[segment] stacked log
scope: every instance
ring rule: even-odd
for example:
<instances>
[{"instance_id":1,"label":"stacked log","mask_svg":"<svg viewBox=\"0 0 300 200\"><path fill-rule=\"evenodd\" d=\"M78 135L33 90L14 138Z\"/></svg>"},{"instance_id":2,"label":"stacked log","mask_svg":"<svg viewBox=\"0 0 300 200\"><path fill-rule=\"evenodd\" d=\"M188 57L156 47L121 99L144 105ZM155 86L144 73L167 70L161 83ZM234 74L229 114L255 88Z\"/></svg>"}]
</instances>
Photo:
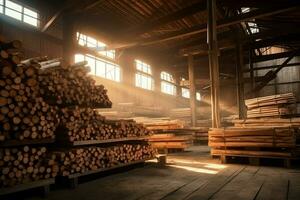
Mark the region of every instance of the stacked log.
<instances>
[{"instance_id":1,"label":"stacked log","mask_svg":"<svg viewBox=\"0 0 300 200\"><path fill-rule=\"evenodd\" d=\"M48 154L46 147L33 147L25 146L22 148L8 148L0 149L0 165L1 169L0 174L0 188L5 187L11 187L20 184L27 183L44 179L53 178L58 174L59 168L57 164L55 155Z\"/></svg>"},{"instance_id":2,"label":"stacked log","mask_svg":"<svg viewBox=\"0 0 300 200\"><path fill-rule=\"evenodd\" d=\"M296 101L296 99L293 93L288 93L284 94L274 95L245 100L245 103L247 107L247 118L251 118L270 117L278 117L293 114L293 105Z\"/></svg>"},{"instance_id":3,"label":"stacked log","mask_svg":"<svg viewBox=\"0 0 300 200\"><path fill-rule=\"evenodd\" d=\"M95 81L92 77L88 75L89 70L85 62L77 63L73 65L68 65L56 59L53 60L49 61L48 60L45 64L41 63L42 67L40 73L39 79L41 86L41 92L44 97L48 103L58 105L61 107L72 106L78 105L78 106L95 108L100 107L111 107L112 104L107 95L107 91L103 85L96 85Z\"/></svg>"},{"instance_id":4,"label":"stacked log","mask_svg":"<svg viewBox=\"0 0 300 200\"><path fill-rule=\"evenodd\" d=\"M46 138L54 138L54 131L56 127L58 116L57 118L56 107L50 106L40 97L40 89L38 81L40 65L30 62L34 60L37 62L44 58L38 58L21 62L21 42L17 41L14 41L7 43L0 41L0 68L1 66L0 75L0 121L2 125L0 127L0 141L9 140L39 139Z\"/></svg>"},{"instance_id":5,"label":"stacked log","mask_svg":"<svg viewBox=\"0 0 300 200\"><path fill-rule=\"evenodd\" d=\"M96 140L118 139L122 138L135 137L148 136L152 133L143 126L144 125L138 124L132 120L108 120L104 117L98 114L96 110L89 108L82 108L77 107L73 108L65 108L61 109L61 129L56 134L66 135L65 133L67 132L67 140L73 142L73 141Z\"/></svg>"},{"instance_id":6,"label":"stacked log","mask_svg":"<svg viewBox=\"0 0 300 200\"><path fill-rule=\"evenodd\" d=\"M63 151L58 151L53 153L57 156L60 167L60 175L65 176L72 174L79 173L83 174L86 172L94 171L100 169L109 168L123 164L131 163L135 161L139 161L153 158L156 152L150 145L143 144L123 144L115 146L103 148L99 147L88 147L76 148Z\"/></svg>"}]
</instances>

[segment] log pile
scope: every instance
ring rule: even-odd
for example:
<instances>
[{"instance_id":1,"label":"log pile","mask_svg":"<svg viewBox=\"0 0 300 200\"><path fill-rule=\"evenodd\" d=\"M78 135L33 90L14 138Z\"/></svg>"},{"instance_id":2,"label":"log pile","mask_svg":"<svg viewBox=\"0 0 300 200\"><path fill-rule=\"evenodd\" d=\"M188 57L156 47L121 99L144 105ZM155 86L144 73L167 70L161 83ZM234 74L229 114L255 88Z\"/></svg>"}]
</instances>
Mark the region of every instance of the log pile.
<instances>
[{"instance_id":1,"label":"log pile","mask_svg":"<svg viewBox=\"0 0 300 200\"><path fill-rule=\"evenodd\" d=\"M86 172L94 171L100 169L109 168L123 164L130 163L137 161L145 160L153 158L157 152L149 145L143 144L123 144L115 146L103 148L99 147L86 147L71 149L63 151L58 151L53 153L57 156L60 167L60 175L65 176L72 174L79 173L83 174Z\"/></svg>"},{"instance_id":2,"label":"log pile","mask_svg":"<svg viewBox=\"0 0 300 200\"><path fill-rule=\"evenodd\" d=\"M92 77L88 75L89 70L85 62L76 63L76 64L69 66L61 61L54 59L43 64L40 72L39 81L41 84L41 92L46 100L51 104L59 105L60 107L73 106L77 105L84 107L96 108L111 107L112 104L107 95L107 91L103 85L95 85L95 81Z\"/></svg>"},{"instance_id":3,"label":"log pile","mask_svg":"<svg viewBox=\"0 0 300 200\"><path fill-rule=\"evenodd\" d=\"M37 58L22 62L20 61L22 55L20 49L22 45L20 41L14 41L7 43L0 41L0 69L0 119L1 124L0 129L0 141L13 140L35 139L50 138L54 138L54 131L58 122L57 110L56 107L50 106L45 102L41 96L38 81L40 65L36 64L44 58Z\"/></svg>"},{"instance_id":4,"label":"log pile","mask_svg":"<svg viewBox=\"0 0 300 200\"><path fill-rule=\"evenodd\" d=\"M57 164L55 155L48 154L46 147L33 147L25 146L22 148L8 148L0 149L0 165L1 169L0 174L0 188L5 187L12 187L16 185L55 177L60 169Z\"/></svg>"},{"instance_id":5,"label":"log pile","mask_svg":"<svg viewBox=\"0 0 300 200\"><path fill-rule=\"evenodd\" d=\"M297 150L300 136L298 128L286 127L278 127L274 128L227 128L211 129L209 132L209 145L212 149L211 150L211 155L217 155L221 154L226 155L242 155L268 157L288 157L297 156L294 154Z\"/></svg>"},{"instance_id":6,"label":"log pile","mask_svg":"<svg viewBox=\"0 0 300 200\"><path fill-rule=\"evenodd\" d=\"M288 93L284 94L274 95L262 97L244 100L247 107L247 118L251 118L270 117L278 117L293 114L293 105L296 101L295 97L293 93Z\"/></svg>"},{"instance_id":7,"label":"log pile","mask_svg":"<svg viewBox=\"0 0 300 200\"><path fill-rule=\"evenodd\" d=\"M67 133L66 139L71 142L75 141L94 140L99 140L118 139L123 138L134 137L149 136L151 133L151 131L147 130L143 125L139 124L132 120L108 120L104 117L98 114L96 110L89 108L82 108L76 107L74 108L65 108L61 109L61 124L62 128L56 132L59 134L65 135Z\"/></svg>"}]
</instances>

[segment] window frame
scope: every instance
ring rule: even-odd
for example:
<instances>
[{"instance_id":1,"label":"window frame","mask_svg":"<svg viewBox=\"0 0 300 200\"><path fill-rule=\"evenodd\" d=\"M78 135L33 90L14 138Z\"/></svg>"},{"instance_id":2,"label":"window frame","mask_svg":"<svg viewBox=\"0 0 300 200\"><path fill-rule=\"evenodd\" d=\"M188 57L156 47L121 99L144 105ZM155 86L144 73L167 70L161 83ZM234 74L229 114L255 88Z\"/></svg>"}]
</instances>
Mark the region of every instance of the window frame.
<instances>
[{"instance_id":1,"label":"window frame","mask_svg":"<svg viewBox=\"0 0 300 200\"><path fill-rule=\"evenodd\" d=\"M154 91L154 78L153 80L151 65L144 62L138 59L135 59L134 61L136 70L135 77L135 86L139 88L145 89L150 91ZM145 81L146 79L146 83L147 87L145 87L144 88L143 83L144 85L143 80ZM139 77L141 79L138 81Z\"/></svg>"},{"instance_id":2,"label":"window frame","mask_svg":"<svg viewBox=\"0 0 300 200\"><path fill-rule=\"evenodd\" d=\"M88 65L91 69L91 70L89 74L99 77L107 79L113 81L118 82L118 83L122 81L122 70L120 66L116 64L105 60L95 56L88 54L75 54L74 57L74 61L77 62L81 62L79 61L80 60L76 61L76 56L83 56L84 61L87 61L88 63L87 59L91 59L93 63L93 66L90 66L89 62ZM98 74L96 72L100 70L97 67L99 63L103 63L104 65L104 75ZM114 78L110 78L110 76L107 74L111 73L112 70L110 69L109 69L108 65L113 68L113 75L111 77L115 77ZM81 60L82 62L82 59Z\"/></svg>"},{"instance_id":3,"label":"window frame","mask_svg":"<svg viewBox=\"0 0 300 200\"><path fill-rule=\"evenodd\" d=\"M2 3L4 3L0 5L1 11L0 10L0 15L5 16L16 21L34 28L39 29L40 27L40 14L38 10L26 5L23 3L13 0L2 0ZM7 2L11 2L11 3L16 5L20 7L21 9L22 10L18 10L7 6ZM11 14L7 14L8 11L6 10L20 14L20 18L16 17L15 17ZM30 15L28 13L24 13L27 9L28 11L36 14L36 16ZM27 19L34 19L35 21L35 23L34 24L29 22Z\"/></svg>"},{"instance_id":4,"label":"window frame","mask_svg":"<svg viewBox=\"0 0 300 200\"><path fill-rule=\"evenodd\" d=\"M165 71L161 71L160 75L161 81L161 92L165 94L176 96L177 92L177 88L175 84L175 81L172 75L172 74L169 73ZM164 89L168 87L173 89L169 89L165 90L167 89Z\"/></svg>"}]
</instances>

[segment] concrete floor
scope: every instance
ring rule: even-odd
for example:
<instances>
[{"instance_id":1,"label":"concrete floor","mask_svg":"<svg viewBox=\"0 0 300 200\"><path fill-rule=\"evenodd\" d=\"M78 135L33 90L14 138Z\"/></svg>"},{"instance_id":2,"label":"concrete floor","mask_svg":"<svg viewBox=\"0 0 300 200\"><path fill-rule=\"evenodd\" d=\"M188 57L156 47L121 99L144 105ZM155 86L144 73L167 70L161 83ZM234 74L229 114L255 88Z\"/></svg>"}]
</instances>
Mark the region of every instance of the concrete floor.
<instances>
[{"instance_id":1,"label":"concrete floor","mask_svg":"<svg viewBox=\"0 0 300 200\"><path fill-rule=\"evenodd\" d=\"M266 167L243 165L237 164L223 165L216 159L212 159L209 155L209 148L202 146L191 147L189 152L180 153L168 156L168 166L164 167L158 167L156 163L148 163L143 167L136 168L123 172L80 183L76 189L58 188L52 189L49 195L46 199L53 200L118 200L122 199L131 200L171 200L180 199L197 200L208 199L221 200L232 199L236 200L241 199L271 199L273 200L280 199L300 200L300 169L288 169L277 167ZM32 194L27 194L20 199L36 200L43 199Z\"/></svg>"}]
</instances>

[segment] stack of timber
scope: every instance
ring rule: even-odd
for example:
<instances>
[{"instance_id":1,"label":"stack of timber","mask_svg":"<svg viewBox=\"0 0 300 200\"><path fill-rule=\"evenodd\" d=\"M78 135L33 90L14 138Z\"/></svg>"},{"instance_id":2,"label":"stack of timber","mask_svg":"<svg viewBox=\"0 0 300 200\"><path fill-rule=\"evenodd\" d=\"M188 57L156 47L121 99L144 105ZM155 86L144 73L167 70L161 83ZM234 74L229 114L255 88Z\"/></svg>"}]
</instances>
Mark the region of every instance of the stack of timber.
<instances>
[{"instance_id":1,"label":"stack of timber","mask_svg":"<svg viewBox=\"0 0 300 200\"><path fill-rule=\"evenodd\" d=\"M0 179L0 188L12 187L17 185L29 183L37 181L42 180L53 178L58 174L59 168L54 154L48 154L46 147L33 147L25 146L23 147L17 147L0 149L0 164L1 168Z\"/></svg>"},{"instance_id":2,"label":"stack of timber","mask_svg":"<svg viewBox=\"0 0 300 200\"><path fill-rule=\"evenodd\" d=\"M195 126L193 135L194 137L194 143L200 143L207 144L208 142L208 134L209 128L207 127L196 127Z\"/></svg>"},{"instance_id":3,"label":"stack of timber","mask_svg":"<svg viewBox=\"0 0 300 200\"><path fill-rule=\"evenodd\" d=\"M68 65L59 60L55 59L53 60L49 60L44 62L41 69L39 79L41 86L41 92L47 101L51 104L62 106L60 107L79 105L77 106L90 107L100 107L104 108L111 107L112 104L107 95L107 92L103 85L96 85L95 81L92 77L87 75L89 72L89 68L85 66L86 62L77 63L71 66Z\"/></svg>"},{"instance_id":4,"label":"stack of timber","mask_svg":"<svg viewBox=\"0 0 300 200\"><path fill-rule=\"evenodd\" d=\"M136 123L134 120L109 120L99 114L96 110L89 108L82 108L77 107L73 108L65 108L61 109L61 126L57 130L57 138L65 142L69 142L91 140L105 140L114 139L131 138L146 137L151 135L151 131L147 129L141 124Z\"/></svg>"},{"instance_id":5,"label":"stack of timber","mask_svg":"<svg viewBox=\"0 0 300 200\"><path fill-rule=\"evenodd\" d=\"M296 99L293 93L288 93L284 94L274 95L262 97L244 100L247 107L247 118L251 118L270 117L277 117L289 115L293 114L293 111L295 107L293 104L295 104L296 100Z\"/></svg>"},{"instance_id":6,"label":"stack of timber","mask_svg":"<svg viewBox=\"0 0 300 200\"><path fill-rule=\"evenodd\" d=\"M238 128L230 127L232 128L227 128L211 129L209 132L209 145L212 149L210 154L215 155L241 156L250 157L277 158L294 158L299 156L299 139L300 137L298 128L289 127L259 128Z\"/></svg>"},{"instance_id":7,"label":"stack of timber","mask_svg":"<svg viewBox=\"0 0 300 200\"><path fill-rule=\"evenodd\" d=\"M169 130L173 129L184 128L185 125L183 121L176 119L173 120L167 117L162 118L158 118L140 117L131 118L139 123L141 123L149 130L157 131L158 130Z\"/></svg>"},{"instance_id":8,"label":"stack of timber","mask_svg":"<svg viewBox=\"0 0 300 200\"><path fill-rule=\"evenodd\" d=\"M58 167L55 163L55 158L50 155L46 148L48 143L53 143L55 136L54 132L59 122L59 118L57 112L57 107L47 104L42 97L39 82L39 76L41 65L37 64L45 58L34 58L35 63L26 61L21 63L23 56L21 52L22 44L19 40L8 42L0 41L0 120L1 124L0 129L0 189L0 195L21 190L26 184L26 188L30 188L52 184L58 171Z\"/></svg>"},{"instance_id":9,"label":"stack of timber","mask_svg":"<svg viewBox=\"0 0 300 200\"><path fill-rule=\"evenodd\" d=\"M108 169L122 165L133 163L137 161L141 161L151 159L155 156L156 152L150 145L146 144L122 144L104 148L92 146L93 147L84 147L62 151L54 152L58 159L60 165L60 169L59 171L62 176L69 176L73 174L83 174Z\"/></svg>"},{"instance_id":10,"label":"stack of timber","mask_svg":"<svg viewBox=\"0 0 300 200\"><path fill-rule=\"evenodd\" d=\"M169 132L171 133L157 133L150 137L149 141L155 148L159 149L168 150L175 149L179 150L183 150L187 148L193 144L193 139L191 135L177 135L171 131Z\"/></svg>"},{"instance_id":11,"label":"stack of timber","mask_svg":"<svg viewBox=\"0 0 300 200\"><path fill-rule=\"evenodd\" d=\"M257 118L255 119L247 119L243 120L241 119L237 119L230 121L235 124L233 125L236 127L244 127L248 128L255 127L279 127L283 126L284 127L289 126L296 127L300 127L300 118Z\"/></svg>"}]
</instances>

